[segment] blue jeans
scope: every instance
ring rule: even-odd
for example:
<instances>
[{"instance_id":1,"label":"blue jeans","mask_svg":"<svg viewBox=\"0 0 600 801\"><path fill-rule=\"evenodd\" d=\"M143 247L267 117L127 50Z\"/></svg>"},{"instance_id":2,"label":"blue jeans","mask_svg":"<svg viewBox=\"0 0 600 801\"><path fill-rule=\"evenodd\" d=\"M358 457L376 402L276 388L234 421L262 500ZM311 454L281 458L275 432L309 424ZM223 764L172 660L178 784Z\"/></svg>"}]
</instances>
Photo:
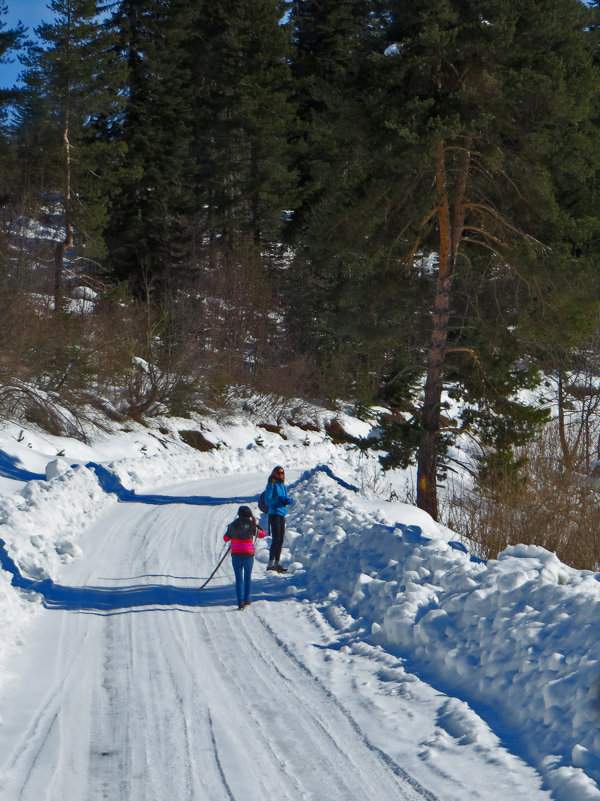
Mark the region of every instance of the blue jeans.
<instances>
[{"instance_id":1,"label":"blue jeans","mask_svg":"<svg viewBox=\"0 0 600 801\"><path fill-rule=\"evenodd\" d=\"M232 564L235 576L236 590L238 605L250 600L251 578L254 560L254 556L246 556L232 555Z\"/></svg>"}]
</instances>

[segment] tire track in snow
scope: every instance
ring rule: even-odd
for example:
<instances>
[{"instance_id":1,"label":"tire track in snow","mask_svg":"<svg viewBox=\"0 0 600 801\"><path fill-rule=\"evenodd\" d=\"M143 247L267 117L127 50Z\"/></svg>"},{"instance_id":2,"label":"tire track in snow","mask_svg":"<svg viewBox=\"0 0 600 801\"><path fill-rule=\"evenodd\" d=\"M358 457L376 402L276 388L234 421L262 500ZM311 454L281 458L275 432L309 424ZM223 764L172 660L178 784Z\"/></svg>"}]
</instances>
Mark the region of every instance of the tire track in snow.
<instances>
[{"instance_id":1,"label":"tire track in snow","mask_svg":"<svg viewBox=\"0 0 600 801\"><path fill-rule=\"evenodd\" d=\"M213 723L211 715L209 710L208 717L211 741L214 759L223 785L227 793L229 801L236 801L235 797L232 793L226 778L219 756L219 752L215 736Z\"/></svg>"},{"instance_id":2,"label":"tire track in snow","mask_svg":"<svg viewBox=\"0 0 600 801\"><path fill-rule=\"evenodd\" d=\"M51 654L55 661L44 664L45 671L51 678L47 687L35 700L36 706L22 734L12 746L6 765L6 776L0 786L0 797L5 801L12 801L33 798L43 798L61 783L57 773L64 769L80 775L80 749L75 753L61 747L64 724L63 719L73 685L78 681L88 632L80 632L79 636L71 637L67 632L63 621L56 620L48 638L55 646ZM25 663L27 668L24 678L28 691L37 694L38 687L30 674L34 671L35 659ZM57 797L61 797L63 790L57 789Z\"/></svg>"},{"instance_id":3,"label":"tire track in snow","mask_svg":"<svg viewBox=\"0 0 600 801\"><path fill-rule=\"evenodd\" d=\"M98 643L101 660L101 675L99 684L95 686L91 705L95 711L90 729L89 756L88 797L95 799L108 799L116 801L127 798L130 789L127 778L131 772L131 716L123 713L130 697L129 671L123 658L129 649L124 649L123 645L131 647L131 638L124 616L105 616Z\"/></svg>"},{"instance_id":4,"label":"tire track in snow","mask_svg":"<svg viewBox=\"0 0 600 801\"><path fill-rule=\"evenodd\" d=\"M374 746L369 748L363 732L356 726L348 727L348 715L344 712L344 721L341 725L338 707L332 710L331 695L320 686L314 699L314 676L304 669L305 677L299 681L297 674L300 663L270 635L271 645L265 650L264 638L258 637L247 611L240 616L235 615L239 635L235 644L242 652L240 658L247 675L251 666L254 677L262 672L255 663L260 661L270 687L276 686L279 696L274 702L282 704L282 698L287 698L280 714L286 717L284 726L292 726L292 736L284 751L287 758L286 771L298 784L296 790L301 797L320 798L329 795L345 799L397 797L400 791L404 795L400 797L433 801L436 797L413 782L407 782L407 775L391 759L388 763ZM251 716L263 740L271 747L274 735L281 734L282 723L270 720L270 726L265 725L264 715L253 714L255 706L248 706L245 714ZM302 782L308 772L312 773L308 793L304 796ZM281 754L273 747L268 749L276 759L281 760ZM218 636L216 651L222 651L222 637ZM219 653L224 671L228 671L226 659ZM361 748L368 752L369 756L361 755ZM315 794L317 786L323 795ZM263 640L253 647L254 640ZM282 650L285 658L280 660Z\"/></svg>"},{"instance_id":5,"label":"tire track in snow","mask_svg":"<svg viewBox=\"0 0 600 801\"><path fill-rule=\"evenodd\" d=\"M293 677L283 671L273 657L280 654L277 651L275 655L269 651L267 656L263 649L255 649L256 654L264 665L268 673L273 672L286 684L287 695L295 698L294 708L309 712L309 725L303 722L303 718L298 719L297 724L303 727L304 738L308 741L313 739L313 727L322 734L324 739L334 753L329 755L326 764L323 755L325 751L319 750L318 755L326 775L337 772L340 776L339 782L344 786L344 773L337 768L338 761L345 763L348 759L347 752L340 743L339 732L329 724L328 715L323 715L322 704L316 703L311 698L299 693L296 689L297 683ZM251 627L247 625L248 635L244 642L247 643L252 641ZM350 797L354 797L354 791L348 786L343 787ZM336 766L336 772L331 769L332 761ZM338 759L331 759L334 754ZM301 736L298 740L304 740ZM260 619L260 615L256 616Z\"/></svg>"},{"instance_id":6,"label":"tire track in snow","mask_svg":"<svg viewBox=\"0 0 600 801\"><path fill-rule=\"evenodd\" d=\"M369 750L378 756L385 765L390 770L404 782L411 786L424 801L440 801L436 795L421 785L418 781L399 766L395 760L371 741L350 713L333 693L325 687L316 675L300 660L274 631L263 617L258 614L258 618L265 629L283 652L308 676L313 680L315 684L328 699L344 716L352 728Z\"/></svg>"},{"instance_id":7,"label":"tire track in snow","mask_svg":"<svg viewBox=\"0 0 600 801\"><path fill-rule=\"evenodd\" d=\"M164 676L159 692L155 694L156 699L161 699L154 717L160 718L160 707L169 707L172 717L169 722L165 746L167 750L172 741L173 730L181 732L178 742L179 752L177 759L180 786L177 790L177 798L192 799L203 797L216 799L212 790L213 784L199 770L195 763L196 750L193 745L197 732L201 735L198 739L200 743L208 737L206 730L212 730L212 722L208 720L204 709L195 702L198 696L196 675L182 645L182 638L176 635L183 624L180 614L168 617L172 625L163 627L163 647L159 655L160 661L155 667L158 674ZM163 787L157 794L158 799L173 789L171 780L170 786ZM168 643L164 643L167 628L170 639ZM166 699L172 699L169 703Z\"/></svg>"},{"instance_id":8,"label":"tire track in snow","mask_svg":"<svg viewBox=\"0 0 600 801\"><path fill-rule=\"evenodd\" d=\"M271 739L264 735L263 722L254 707L245 706L243 714L228 722L223 719L223 711L218 704L215 712L219 712L219 737L216 736L214 720L211 716L212 741L216 744L221 740L220 751L229 752L233 743L240 751L240 743L229 737L226 729L232 727L236 732L244 731L241 749L245 743L252 743L253 762L257 760L256 754L261 756L261 764L266 765L266 760L262 757L263 753L268 754L271 765L279 765L276 778L277 786L267 783L261 773L253 772L253 780L257 786L255 793L257 799L275 797L280 801L301 801L302 796L289 794L290 785L295 787L294 777L286 773L281 757L273 747ZM240 679L240 672L231 668L235 661L224 657L222 643L223 634L230 636L236 630L227 622L233 614L241 621L240 613L227 609L222 609L217 616L222 619L218 621L215 628L215 615L205 616L199 619L198 634L200 634L204 645L201 662L205 668L204 675L210 677L210 683L204 682L204 692L209 710L214 706L215 698L232 696L229 708L235 710L235 698L232 693ZM219 769L225 777L227 764L219 757ZM245 683L253 688L258 685L256 681ZM247 661L244 659L244 670L247 671ZM271 770L269 779L273 780L273 774ZM220 636L215 637L215 630Z\"/></svg>"},{"instance_id":9,"label":"tire track in snow","mask_svg":"<svg viewBox=\"0 0 600 801\"><path fill-rule=\"evenodd\" d=\"M407 773L369 741L340 701L319 682L294 651L277 638L267 619L277 606L256 604L241 614L229 607L133 609L93 615L54 611L46 614L61 616L65 653L61 655L45 711L37 712L38 727L29 746L29 765L34 753L32 781L21 785L20 801L65 801L81 797L93 801L163 801L171 797L184 801L320 801L329 797L352 801L399 798L405 801L437 801L433 794L419 791ZM192 564L209 573L221 542L220 534L232 517L231 507L200 509L118 507L94 528L76 576L92 584L94 574L152 579L179 574ZM221 584L233 583L228 566L219 577ZM69 778L69 760L76 777L75 785ZM58 724L49 720L52 712L58 715ZM59 763L49 764L57 753Z\"/></svg>"},{"instance_id":10,"label":"tire track in snow","mask_svg":"<svg viewBox=\"0 0 600 801\"><path fill-rule=\"evenodd\" d=\"M125 695L124 703L118 703L117 716L112 724L114 736L130 754L131 764L118 763L116 753L113 758L118 769L112 780L123 800L140 799L161 801L172 795L184 801L200 798L219 800L207 791L194 768L194 758L190 742L190 730L198 721L184 703L193 694L193 680L180 668L186 664L179 649L175 647L172 632L189 614L167 607L136 614L134 610L113 617L121 633L105 650L114 652L114 658L123 661L113 678L107 679L108 686L120 681ZM144 518L144 530L136 540L139 547L132 557L142 564L142 572L154 579L163 571L181 531L179 521L167 533L159 511L156 517ZM119 700L115 698L98 704L112 709ZM114 773L105 759L101 767L103 774ZM132 731L125 740L122 731ZM105 622L108 629L111 625L109 617Z\"/></svg>"}]
</instances>

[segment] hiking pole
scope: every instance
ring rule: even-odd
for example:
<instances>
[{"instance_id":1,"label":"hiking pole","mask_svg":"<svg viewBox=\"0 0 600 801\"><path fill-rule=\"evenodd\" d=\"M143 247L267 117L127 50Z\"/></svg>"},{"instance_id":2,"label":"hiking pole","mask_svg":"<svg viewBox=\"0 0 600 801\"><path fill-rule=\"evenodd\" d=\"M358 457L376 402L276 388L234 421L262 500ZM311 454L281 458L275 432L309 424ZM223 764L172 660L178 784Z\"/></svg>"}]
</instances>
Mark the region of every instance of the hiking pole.
<instances>
[{"instance_id":1,"label":"hiking pole","mask_svg":"<svg viewBox=\"0 0 600 801\"><path fill-rule=\"evenodd\" d=\"M231 548L231 542L227 549L215 568L211 574L205 582L198 588L197 592L199 592L207 586L207 585L215 575L223 562L229 553Z\"/></svg>"}]
</instances>

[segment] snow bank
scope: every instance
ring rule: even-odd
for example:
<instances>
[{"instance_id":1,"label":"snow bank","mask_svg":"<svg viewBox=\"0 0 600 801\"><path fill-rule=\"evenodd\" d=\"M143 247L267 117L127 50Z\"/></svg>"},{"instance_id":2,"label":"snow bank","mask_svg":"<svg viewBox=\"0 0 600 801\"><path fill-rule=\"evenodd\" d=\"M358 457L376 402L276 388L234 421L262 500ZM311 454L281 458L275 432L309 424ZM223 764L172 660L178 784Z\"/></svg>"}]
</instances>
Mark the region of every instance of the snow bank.
<instances>
[{"instance_id":1,"label":"snow bank","mask_svg":"<svg viewBox=\"0 0 600 801\"><path fill-rule=\"evenodd\" d=\"M108 495L102 491L93 472L83 467L77 467L49 481L29 481L19 493L0 499L0 518L2 537L6 544L7 553L18 565L23 576L36 580L54 579L61 564L80 554L77 541L82 531L110 505L115 502L114 496Z\"/></svg>"},{"instance_id":2,"label":"snow bank","mask_svg":"<svg viewBox=\"0 0 600 801\"><path fill-rule=\"evenodd\" d=\"M284 463L289 471L301 472L307 465L323 461L333 464L339 473L347 476L360 475L366 461L350 449L334 445L322 432L306 431L294 426L283 427L281 436L246 420L236 419L226 426L213 422L202 424L203 433L219 447L204 454L187 446L178 437L178 428L194 426L190 420L164 420L166 434L139 426L127 431L119 430L88 445L68 437L58 437L7 423L0 426L0 539L6 544L0 547L26 581L57 580L61 565L80 555L78 539L86 528L116 501L116 497L103 491L94 471L83 466L90 462L104 463L121 481L126 488L138 491L221 474L230 474L235 493L235 474L243 472L264 472L266 479L275 464ZM13 574L8 566L0 570L0 685L6 679L9 660L41 606L41 594L12 585Z\"/></svg>"},{"instance_id":3,"label":"snow bank","mask_svg":"<svg viewBox=\"0 0 600 801\"><path fill-rule=\"evenodd\" d=\"M558 801L600 799L597 783L600 778L600 642L595 633L600 612L599 574L568 568L555 555L535 546L513 546L486 564L472 558L460 544L446 542L444 530L415 508L401 504L380 504L371 509L361 498L322 472L306 474L293 489L299 513L290 518L289 538L295 581L304 572L311 597L346 607L364 625L374 641L409 658L412 666L440 687L486 710L520 739L530 761L541 770Z\"/></svg>"},{"instance_id":4,"label":"snow bank","mask_svg":"<svg viewBox=\"0 0 600 801\"><path fill-rule=\"evenodd\" d=\"M102 491L94 474L83 467L69 471L47 482L39 480L30 481L18 492L0 498L0 537L4 543L2 547L5 554L16 563L21 574L25 579L40 580L55 578L60 565L80 555L77 539L87 526L116 500ZM0 647L0 686L10 675L7 671L10 656L22 642L25 633L35 615L41 611L41 597L38 593L24 589L16 590L12 585L12 573L7 570L0 570L0 628L3 632Z\"/></svg>"},{"instance_id":5,"label":"snow bank","mask_svg":"<svg viewBox=\"0 0 600 801\"><path fill-rule=\"evenodd\" d=\"M497 724L498 733L520 739L519 748L542 773L556 801L600 801L600 643L594 632L600 608L599 575L566 567L554 555L537 547L514 546L486 564L470 557L451 532L411 505L382 501L372 476L373 460L349 448L334 445L324 434L285 425L278 434L238 419L226 427L213 422L202 431L218 448L203 454L178 441L176 428L159 436L156 431L117 432L92 446L13 428L0 435L0 446L8 455L4 481L12 483L0 498L0 535L23 576L33 580L56 579L63 564L79 554L78 537L116 498L102 491L95 472L81 465L66 470L66 463L95 461L111 468L126 488L139 492L215 475L230 475L233 495L236 473L264 472L266 478L275 464L284 464L289 476L301 476L290 490L297 501L290 513L286 541L292 561L289 578L329 610L331 620L344 627L348 612L361 623L355 628L374 644L407 658L407 667L461 700L449 705L439 724L467 742L472 735L468 703ZM38 594L14 588L8 570L0 570L0 681L5 678L8 660L40 606ZM19 469L49 476L51 480L18 481Z\"/></svg>"},{"instance_id":6,"label":"snow bank","mask_svg":"<svg viewBox=\"0 0 600 801\"><path fill-rule=\"evenodd\" d=\"M322 463L333 465L336 473L354 479L367 469L367 463L373 464L373 459L367 459L352 448L336 445L321 432L307 432L292 426L283 426L281 430L283 435L266 431L258 426L251 425L247 423L239 428L222 428L215 425L201 433L219 447L207 452L200 452L188 447L175 449L168 448L143 458L138 455L109 462L106 466L117 475L125 488L141 492L151 488L217 475L231 475L234 480L236 473L263 472L266 480L275 465L284 464L289 475L292 471L303 472L307 467Z\"/></svg>"}]
</instances>

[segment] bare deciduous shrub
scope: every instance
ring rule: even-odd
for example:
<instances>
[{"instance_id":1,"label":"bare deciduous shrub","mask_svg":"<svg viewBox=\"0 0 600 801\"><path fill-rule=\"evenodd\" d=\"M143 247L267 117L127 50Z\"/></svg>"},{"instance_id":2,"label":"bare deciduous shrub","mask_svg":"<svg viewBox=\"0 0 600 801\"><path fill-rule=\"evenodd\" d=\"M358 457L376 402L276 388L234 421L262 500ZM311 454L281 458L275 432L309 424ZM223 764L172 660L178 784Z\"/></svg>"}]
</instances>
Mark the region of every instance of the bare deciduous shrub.
<instances>
[{"instance_id":1,"label":"bare deciduous shrub","mask_svg":"<svg viewBox=\"0 0 600 801\"><path fill-rule=\"evenodd\" d=\"M12 384L0 386L0 412L10 419L31 422L48 432L57 436L66 435L86 441L86 437L79 416L61 405L56 397L36 390L32 387L16 381Z\"/></svg>"},{"instance_id":2,"label":"bare deciduous shrub","mask_svg":"<svg viewBox=\"0 0 600 801\"><path fill-rule=\"evenodd\" d=\"M493 558L508 545L521 543L541 546L557 554L562 561L576 568L597 570L600 565L600 482L596 488L593 479L575 470L564 470L560 437L556 426L549 425L539 440L526 447L519 455L526 457L526 463L518 476L490 475L485 482L456 491L447 505L444 523L467 539L472 550L481 558Z\"/></svg>"},{"instance_id":3,"label":"bare deciduous shrub","mask_svg":"<svg viewBox=\"0 0 600 801\"><path fill-rule=\"evenodd\" d=\"M137 419L160 410L183 414L188 408L195 390L197 361L197 348L191 324L186 330L187 317L182 316L182 310L169 299L160 305L137 302L100 304L97 312L90 316L88 323L89 335L95 344L94 374L98 393L103 394L122 414Z\"/></svg>"},{"instance_id":4,"label":"bare deciduous shrub","mask_svg":"<svg viewBox=\"0 0 600 801\"><path fill-rule=\"evenodd\" d=\"M277 341L279 320L273 313L276 303L273 283L268 280L262 259L254 252L242 249L235 252L225 249L198 269L195 280L186 287L185 291L188 297L201 299L197 306L202 325L198 338L198 346L215 386L247 383L269 356L269 351Z\"/></svg>"},{"instance_id":5,"label":"bare deciduous shrub","mask_svg":"<svg viewBox=\"0 0 600 801\"><path fill-rule=\"evenodd\" d=\"M309 402L297 397L267 393L246 386L244 387L231 387L223 398L224 405L231 407L240 407L255 419L261 422L267 421L276 423L279 427L284 423L304 418L312 419L314 415L314 406ZM313 430L317 429L313 425Z\"/></svg>"},{"instance_id":6,"label":"bare deciduous shrub","mask_svg":"<svg viewBox=\"0 0 600 801\"><path fill-rule=\"evenodd\" d=\"M375 498L379 498L385 500L397 500L392 488L391 482L387 479L385 473L378 462L375 462L371 459L367 459L361 463L357 469L358 484L362 494Z\"/></svg>"},{"instance_id":7,"label":"bare deciduous shrub","mask_svg":"<svg viewBox=\"0 0 600 801\"><path fill-rule=\"evenodd\" d=\"M288 344L283 344L278 352L271 352L267 361L261 364L257 371L255 385L264 392L275 396L288 397L307 397L316 396L315 392L317 381L316 377L318 372L316 364L311 357L304 355L291 355Z\"/></svg>"},{"instance_id":8,"label":"bare deciduous shrub","mask_svg":"<svg viewBox=\"0 0 600 801\"><path fill-rule=\"evenodd\" d=\"M95 406L117 418L122 415L140 417L160 405L185 407L188 394L193 394L195 375L190 373L195 351L192 343L173 346L168 314L164 310L131 301L101 301L93 312L85 314L57 314L37 296L13 292L0 300L0 326L12 333L0 346L0 387L12 389L0 395L0 411L16 419L28 419L49 430L59 431L60 414L44 414L44 405L32 400L29 395L54 398L45 405L61 407L75 418L85 419L85 405ZM145 361L146 369L139 368Z\"/></svg>"}]
</instances>

